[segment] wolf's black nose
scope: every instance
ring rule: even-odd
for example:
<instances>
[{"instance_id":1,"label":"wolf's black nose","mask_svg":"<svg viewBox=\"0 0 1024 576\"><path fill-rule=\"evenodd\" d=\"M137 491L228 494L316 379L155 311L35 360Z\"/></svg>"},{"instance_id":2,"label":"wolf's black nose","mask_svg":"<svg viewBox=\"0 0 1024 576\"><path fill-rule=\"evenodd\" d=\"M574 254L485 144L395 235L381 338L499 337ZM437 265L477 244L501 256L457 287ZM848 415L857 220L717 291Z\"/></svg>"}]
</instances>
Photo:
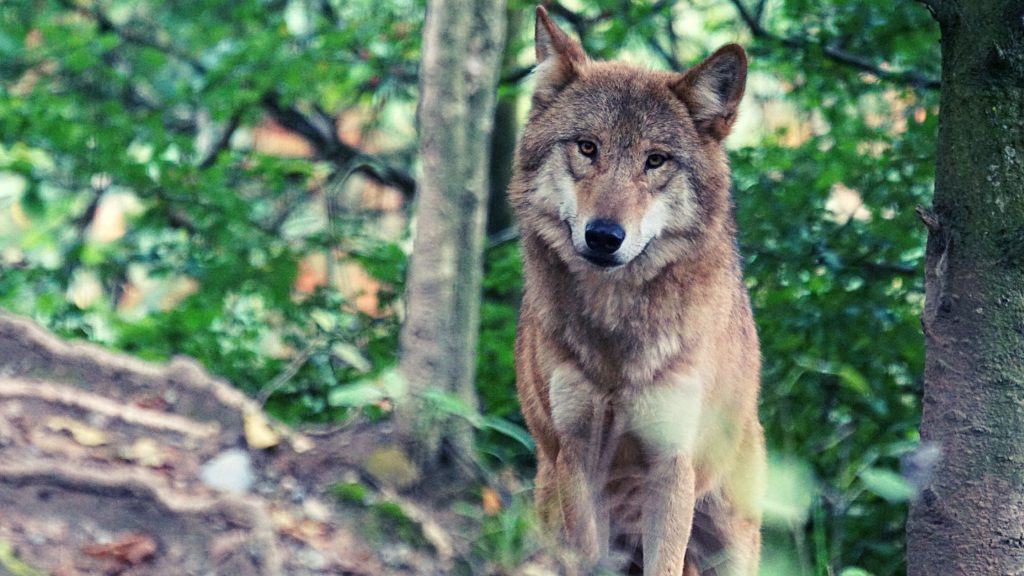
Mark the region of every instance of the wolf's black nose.
<instances>
[{"instance_id":1,"label":"wolf's black nose","mask_svg":"<svg viewBox=\"0 0 1024 576\"><path fill-rule=\"evenodd\" d=\"M619 224L613 221L602 219L592 221L587 224L585 232L585 238L587 246L596 252L604 254L612 254L617 251L622 244L625 237L625 231Z\"/></svg>"}]
</instances>

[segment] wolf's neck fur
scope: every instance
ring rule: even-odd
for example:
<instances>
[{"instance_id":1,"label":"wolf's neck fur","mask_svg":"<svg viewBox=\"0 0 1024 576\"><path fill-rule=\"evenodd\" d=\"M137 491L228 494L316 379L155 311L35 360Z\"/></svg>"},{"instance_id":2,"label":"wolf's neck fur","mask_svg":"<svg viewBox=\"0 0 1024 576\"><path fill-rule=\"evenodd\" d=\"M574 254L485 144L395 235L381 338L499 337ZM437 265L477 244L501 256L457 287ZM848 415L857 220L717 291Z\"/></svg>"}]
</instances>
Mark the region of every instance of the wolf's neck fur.
<instances>
[{"instance_id":1,"label":"wolf's neck fur","mask_svg":"<svg viewBox=\"0 0 1024 576\"><path fill-rule=\"evenodd\" d=\"M616 274L595 269L576 274L541 238L527 234L522 241L529 256L524 259L524 273L532 277L528 285L537 289L524 295L525 304L536 312L544 329L565 352L578 360L596 381L641 384L657 379L667 366L700 361L701 345L730 324L730 317L720 317L722 310L732 312L742 290L740 268L737 255L732 248L731 225L717 231L730 238L724 242L707 238L690 254L666 266L647 282L628 282L620 274L629 272L628 267ZM735 290L722 290L722 285L735 286Z\"/></svg>"}]
</instances>

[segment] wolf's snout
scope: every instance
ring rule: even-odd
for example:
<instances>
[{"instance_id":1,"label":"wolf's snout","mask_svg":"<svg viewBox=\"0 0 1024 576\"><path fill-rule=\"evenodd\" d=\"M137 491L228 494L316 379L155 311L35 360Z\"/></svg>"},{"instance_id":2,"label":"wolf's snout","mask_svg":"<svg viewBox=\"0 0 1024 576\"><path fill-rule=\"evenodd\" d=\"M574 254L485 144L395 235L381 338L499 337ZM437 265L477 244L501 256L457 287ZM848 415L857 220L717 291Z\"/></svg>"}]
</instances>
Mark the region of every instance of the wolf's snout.
<instances>
[{"instance_id":1,"label":"wolf's snout","mask_svg":"<svg viewBox=\"0 0 1024 576\"><path fill-rule=\"evenodd\" d=\"M613 221L602 219L598 219L592 221L587 224L585 232L585 238L587 246L592 250L599 253L609 255L615 253L623 243L626 234L624 229L617 223Z\"/></svg>"}]
</instances>

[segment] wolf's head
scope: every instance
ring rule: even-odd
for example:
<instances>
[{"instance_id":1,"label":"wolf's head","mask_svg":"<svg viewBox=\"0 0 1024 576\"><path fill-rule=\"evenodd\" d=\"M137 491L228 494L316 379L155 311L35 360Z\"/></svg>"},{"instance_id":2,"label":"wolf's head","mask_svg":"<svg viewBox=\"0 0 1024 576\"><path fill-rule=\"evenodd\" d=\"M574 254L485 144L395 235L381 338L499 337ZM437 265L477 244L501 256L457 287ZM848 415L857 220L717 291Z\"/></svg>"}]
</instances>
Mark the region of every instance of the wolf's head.
<instances>
[{"instance_id":1,"label":"wolf's head","mask_svg":"<svg viewBox=\"0 0 1024 576\"><path fill-rule=\"evenodd\" d=\"M729 44L684 73L652 71L618 62L591 61L580 46L553 23L542 6L538 7L536 26L537 65L532 110L518 149L516 175L510 191L524 234L532 234L552 248L573 271L618 270L635 262L633 268L647 276L693 251L709 233L717 234L729 227L729 171L722 143L735 119L745 85L747 62L743 48Z\"/></svg>"}]
</instances>

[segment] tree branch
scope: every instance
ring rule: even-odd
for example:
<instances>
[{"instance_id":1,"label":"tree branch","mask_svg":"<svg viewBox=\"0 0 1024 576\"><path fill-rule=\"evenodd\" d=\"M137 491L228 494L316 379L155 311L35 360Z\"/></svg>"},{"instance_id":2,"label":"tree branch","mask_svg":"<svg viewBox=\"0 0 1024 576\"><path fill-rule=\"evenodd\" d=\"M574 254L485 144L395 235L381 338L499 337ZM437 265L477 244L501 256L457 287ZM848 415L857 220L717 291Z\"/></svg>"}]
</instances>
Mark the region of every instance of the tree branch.
<instances>
[{"instance_id":1,"label":"tree branch","mask_svg":"<svg viewBox=\"0 0 1024 576\"><path fill-rule=\"evenodd\" d=\"M661 56L669 65L671 69L678 71L684 67L678 56L678 52L677 47L678 39L673 26L674 20L671 8L666 13L665 31L668 41L668 47L663 46L658 40L656 36L652 35L648 40L649 46ZM660 10L661 6L657 6L653 10Z\"/></svg>"},{"instance_id":2,"label":"tree branch","mask_svg":"<svg viewBox=\"0 0 1024 576\"><path fill-rule=\"evenodd\" d=\"M264 108L278 123L306 139L316 151L318 156L339 166L348 166L355 158L360 160L355 170L382 184L398 189L408 201L414 196L416 187L414 178L403 170L390 165L378 157L367 154L355 147L342 142L338 136L332 119L325 121L326 114L321 113L317 118L307 116L294 107L281 105L278 94L270 92L261 101ZM59 0L64 7L94 19L101 30L115 34L125 43L155 49L186 64L200 75L207 75L210 71L199 59L168 42L162 42L138 35L116 24L98 8L90 11L71 0ZM231 136L240 120L240 114L236 113L217 146L213 148L213 153L200 162L200 168L208 168L216 160L216 156L229 145Z\"/></svg>"},{"instance_id":3,"label":"tree branch","mask_svg":"<svg viewBox=\"0 0 1024 576\"><path fill-rule=\"evenodd\" d=\"M741 0L731 0L741 18L755 38L765 40L790 48L806 51L814 47L819 47L827 58L837 62L874 75L881 79L921 89L939 89L940 81L914 71L906 71L900 72L885 69L866 57L846 51L834 45L820 45L800 38L779 36L772 33L763 27L758 16L751 13L746 7ZM942 0L917 0L928 4Z\"/></svg>"},{"instance_id":4,"label":"tree branch","mask_svg":"<svg viewBox=\"0 0 1024 576\"><path fill-rule=\"evenodd\" d=\"M678 47L678 37L674 28L675 17L670 7L667 12L667 17L665 26L669 44L668 51L668 55L666 58L673 70L679 71L683 67L679 58Z\"/></svg>"},{"instance_id":5,"label":"tree branch","mask_svg":"<svg viewBox=\"0 0 1024 576\"><path fill-rule=\"evenodd\" d=\"M124 42L139 46L153 48L187 64L200 74L207 74L208 68L193 56L166 42L161 42L152 38L141 36L116 24L97 6L92 9L80 5L74 0L58 0L66 8L76 12L83 16L94 19L101 31L114 33Z\"/></svg>"},{"instance_id":6,"label":"tree branch","mask_svg":"<svg viewBox=\"0 0 1024 576\"><path fill-rule=\"evenodd\" d=\"M759 1L755 10L755 15L758 21L760 21L764 11L766 4L767 0L759 0Z\"/></svg>"},{"instance_id":7,"label":"tree branch","mask_svg":"<svg viewBox=\"0 0 1024 576\"><path fill-rule=\"evenodd\" d=\"M594 20L585 17L565 7L559 2L551 2L547 4L547 8L553 15L557 15L565 20L572 26L580 40L582 42Z\"/></svg>"},{"instance_id":8,"label":"tree branch","mask_svg":"<svg viewBox=\"0 0 1024 576\"><path fill-rule=\"evenodd\" d=\"M207 155L197 165L200 170L206 170L213 166L222 152L228 148L232 137L236 131L240 124L241 116L241 111L236 111L232 116L227 124L224 128L218 140L211 148Z\"/></svg>"},{"instance_id":9,"label":"tree branch","mask_svg":"<svg viewBox=\"0 0 1024 576\"><path fill-rule=\"evenodd\" d=\"M348 166L355 162L354 170L382 184L398 189L408 201L415 195L416 183L414 178L405 171L390 165L377 156L368 154L340 140L337 134L333 120L321 110L314 116L306 115L293 106L284 106L276 93L270 92L260 101L272 118L284 127L300 135L313 146L319 156L339 166Z\"/></svg>"}]
</instances>

